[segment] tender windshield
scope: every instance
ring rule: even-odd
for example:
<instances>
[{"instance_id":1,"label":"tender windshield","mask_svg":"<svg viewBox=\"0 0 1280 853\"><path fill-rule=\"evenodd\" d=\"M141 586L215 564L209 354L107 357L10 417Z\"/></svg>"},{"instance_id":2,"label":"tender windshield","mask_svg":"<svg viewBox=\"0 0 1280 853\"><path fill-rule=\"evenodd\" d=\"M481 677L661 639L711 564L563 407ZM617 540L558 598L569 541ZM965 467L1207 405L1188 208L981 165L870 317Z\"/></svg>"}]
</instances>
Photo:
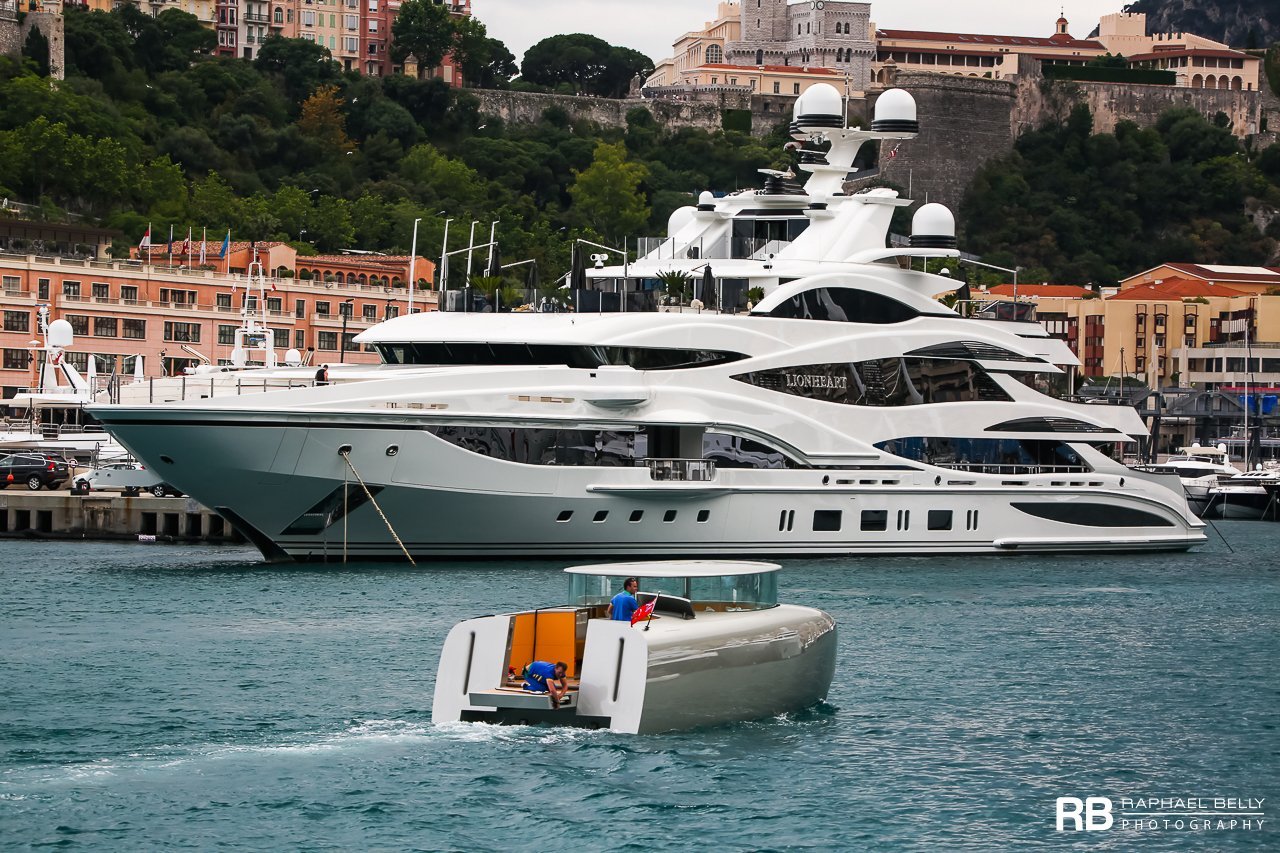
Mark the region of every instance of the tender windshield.
<instances>
[{"instance_id":1,"label":"tender windshield","mask_svg":"<svg viewBox=\"0 0 1280 853\"><path fill-rule=\"evenodd\" d=\"M647 578L639 575L639 588L641 593L660 593L690 599L698 610L703 609L698 605L717 605L729 610L749 610L770 608L777 605L777 571L759 573L697 577ZM615 576L571 574L570 579L570 603L579 606L607 604L621 589L624 578Z\"/></svg>"}]
</instances>

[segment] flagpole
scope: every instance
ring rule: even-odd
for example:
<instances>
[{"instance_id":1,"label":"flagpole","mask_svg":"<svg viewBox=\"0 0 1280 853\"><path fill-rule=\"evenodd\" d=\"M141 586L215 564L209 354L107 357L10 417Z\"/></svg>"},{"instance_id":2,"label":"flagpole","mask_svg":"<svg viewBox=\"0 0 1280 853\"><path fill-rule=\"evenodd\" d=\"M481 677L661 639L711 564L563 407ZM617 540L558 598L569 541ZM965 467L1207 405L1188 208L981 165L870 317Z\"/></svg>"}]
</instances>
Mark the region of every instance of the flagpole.
<instances>
[{"instance_id":1,"label":"flagpole","mask_svg":"<svg viewBox=\"0 0 1280 853\"><path fill-rule=\"evenodd\" d=\"M171 269L173 266L173 226L171 223L167 250L168 258L168 264Z\"/></svg>"}]
</instances>

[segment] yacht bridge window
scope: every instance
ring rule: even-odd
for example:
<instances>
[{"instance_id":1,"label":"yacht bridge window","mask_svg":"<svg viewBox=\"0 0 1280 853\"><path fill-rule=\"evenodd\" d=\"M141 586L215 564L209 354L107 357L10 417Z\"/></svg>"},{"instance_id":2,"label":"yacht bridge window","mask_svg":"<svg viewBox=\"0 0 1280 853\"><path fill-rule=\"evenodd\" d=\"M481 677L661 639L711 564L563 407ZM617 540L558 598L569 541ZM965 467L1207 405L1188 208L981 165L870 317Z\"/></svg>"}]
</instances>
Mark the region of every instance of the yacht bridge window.
<instances>
[{"instance_id":1,"label":"yacht bridge window","mask_svg":"<svg viewBox=\"0 0 1280 853\"><path fill-rule=\"evenodd\" d=\"M595 369L604 366L629 366L639 370L665 370L713 366L743 359L745 355L737 352L670 348L619 347L560 344L531 344L515 342L406 342L374 344L383 363L402 365L563 365L573 368Z\"/></svg>"},{"instance_id":2,"label":"yacht bridge window","mask_svg":"<svg viewBox=\"0 0 1280 853\"><path fill-rule=\"evenodd\" d=\"M942 467L965 471L1006 474L1071 473L1086 473L1092 470L1073 448L1064 442L1038 439L931 437L913 436L878 442L875 448L899 457Z\"/></svg>"},{"instance_id":3,"label":"yacht bridge window","mask_svg":"<svg viewBox=\"0 0 1280 853\"><path fill-rule=\"evenodd\" d=\"M908 321L920 315L917 310L897 300L879 293L852 288L840 287L828 288L824 287L804 291L783 302L767 314L773 317L878 324L892 324Z\"/></svg>"},{"instance_id":4,"label":"yacht bridge window","mask_svg":"<svg viewBox=\"0 0 1280 853\"><path fill-rule=\"evenodd\" d=\"M774 369L732 376L738 381L775 391L818 400L856 406L891 407L939 403L983 401L1007 401L1011 399L980 366L971 362L942 359L894 357L857 362L810 365Z\"/></svg>"}]
</instances>

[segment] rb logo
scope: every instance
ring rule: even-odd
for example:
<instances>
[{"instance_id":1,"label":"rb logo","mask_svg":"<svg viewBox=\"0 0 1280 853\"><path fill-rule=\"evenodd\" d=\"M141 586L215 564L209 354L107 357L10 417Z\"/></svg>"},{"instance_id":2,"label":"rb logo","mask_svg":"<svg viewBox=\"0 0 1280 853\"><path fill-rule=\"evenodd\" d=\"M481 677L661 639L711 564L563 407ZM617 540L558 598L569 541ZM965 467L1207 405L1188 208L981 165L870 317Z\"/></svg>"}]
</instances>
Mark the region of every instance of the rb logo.
<instances>
[{"instance_id":1,"label":"rb logo","mask_svg":"<svg viewBox=\"0 0 1280 853\"><path fill-rule=\"evenodd\" d=\"M1098 831L1110 829L1113 824L1111 799L1106 797L1089 797L1084 800L1074 797L1058 797L1056 803L1056 823L1057 831L1064 831L1066 822L1070 820L1073 824L1072 831Z\"/></svg>"}]
</instances>

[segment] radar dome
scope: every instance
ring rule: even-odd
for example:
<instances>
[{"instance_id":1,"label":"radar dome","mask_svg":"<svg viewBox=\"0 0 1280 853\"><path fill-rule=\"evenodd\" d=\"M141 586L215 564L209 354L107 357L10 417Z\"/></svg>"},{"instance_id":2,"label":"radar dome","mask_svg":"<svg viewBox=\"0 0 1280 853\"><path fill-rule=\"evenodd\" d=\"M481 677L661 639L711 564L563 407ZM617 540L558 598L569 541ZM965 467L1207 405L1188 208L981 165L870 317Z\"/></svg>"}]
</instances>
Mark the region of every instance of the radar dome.
<instances>
[{"instance_id":1,"label":"radar dome","mask_svg":"<svg viewBox=\"0 0 1280 853\"><path fill-rule=\"evenodd\" d=\"M672 238L684 228L687 224L693 220L696 208L692 206L686 206L675 209L668 218L667 229L667 234L668 238Z\"/></svg>"},{"instance_id":2,"label":"radar dome","mask_svg":"<svg viewBox=\"0 0 1280 853\"><path fill-rule=\"evenodd\" d=\"M697 210L708 211L714 210L715 204L715 195L710 191L703 191L698 198Z\"/></svg>"},{"instance_id":3,"label":"radar dome","mask_svg":"<svg viewBox=\"0 0 1280 853\"><path fill-rule=\"evenodd\" d=\"M829 84L821 83L809 87L797 101L794 109L795 121L800 127L823 128L840 128L844 127L843 108L843 100L838 90Z\"/></svg>"},{"instance_id":4,"label":"radar dome","mask_svg":"<svg viewBox=\"0 0 1280 853\"><path fill-rule=\"evenodd\" d=\"M69 321L62 319L52 321L48 325L48 341L49 345L59 347L68 347L72 345L74 339L73 328Z\"/></svg>"},{"instance_id":5,"label":"radar dome","mask_svg":"<svg viewBox=\"0 0 1280 853\"><path fill-rule=\"evenodd\" d=\"M890 89L881 94L875 103L873 120L871 126L873 132L917 133L919 129L916 101L909 93L901 89Z\"/></svg>"},{"instance_id":6,"label":"radar dome","mask_svg":"<svg viewBox=\"0 0 1280 853\"><path fill-rule=\"evenodd\" d=\"M300 352L295 348L291 348L286 351L285 358L285 362L288 366L295 367L302 365L302 357Z\"/></svg>"},{"instance_id":7,"label":"radar dome","mask_svg":"<svg viewBox=\"0 0 1280 853\"><path fill-rule=\"evenodd\" d=\"M915 214L912 221L912 234L910 240L911 248L955 248L957 244L955 233L955 219L951 211L942 204L930 203L922 206Z\"/></svg>"}]
</instances>

